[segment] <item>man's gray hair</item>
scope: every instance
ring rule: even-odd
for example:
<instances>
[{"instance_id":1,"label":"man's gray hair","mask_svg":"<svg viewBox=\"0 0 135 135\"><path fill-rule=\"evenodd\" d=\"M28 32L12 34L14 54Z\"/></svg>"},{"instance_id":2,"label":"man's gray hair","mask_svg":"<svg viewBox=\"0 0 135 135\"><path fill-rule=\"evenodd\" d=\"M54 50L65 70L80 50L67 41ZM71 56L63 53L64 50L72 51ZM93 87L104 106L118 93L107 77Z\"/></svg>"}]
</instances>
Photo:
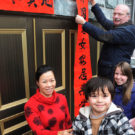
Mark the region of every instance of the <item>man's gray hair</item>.
<instances>
[{"instance_id":1,"label":"man's gray hair","mask_svg":"<svg viewBox=\"0 0 135 135\"><path fill-rule=\"evenodd\" d=\"M125 7L127 11L127 15L131 15L131 11L129 6L125 4L120 4L115 7L120 6L121 6Z\"/></svg>"}]
</instances>

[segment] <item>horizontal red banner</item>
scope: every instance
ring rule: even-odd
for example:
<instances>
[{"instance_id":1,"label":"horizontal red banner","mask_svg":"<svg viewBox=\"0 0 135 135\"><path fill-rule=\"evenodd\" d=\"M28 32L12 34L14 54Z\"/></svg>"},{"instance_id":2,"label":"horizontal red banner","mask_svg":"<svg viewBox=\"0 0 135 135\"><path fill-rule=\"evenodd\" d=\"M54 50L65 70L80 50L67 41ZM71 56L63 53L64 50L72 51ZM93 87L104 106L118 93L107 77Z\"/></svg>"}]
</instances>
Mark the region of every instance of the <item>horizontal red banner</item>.
<instances>
[{"instance_id":1,"label":"horizontal red banner","mask_svg":"<svg viewBox=\"0 0 135 135\"><path fill-rule=\"evenodd\" d=\"M15 11L27 12L38 13L54 14L54 5L53 0L0 0L1 1L0 4L0 10Z\"/></svg>"}]
</instances>

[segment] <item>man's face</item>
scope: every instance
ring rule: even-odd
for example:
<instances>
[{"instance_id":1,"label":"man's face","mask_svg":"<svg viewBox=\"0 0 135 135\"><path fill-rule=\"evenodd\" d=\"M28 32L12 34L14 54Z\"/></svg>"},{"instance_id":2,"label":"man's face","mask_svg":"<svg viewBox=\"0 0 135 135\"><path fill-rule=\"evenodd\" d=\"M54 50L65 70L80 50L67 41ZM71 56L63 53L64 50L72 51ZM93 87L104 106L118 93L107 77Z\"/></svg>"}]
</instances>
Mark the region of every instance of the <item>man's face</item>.
<instances>
[{"instance_id":1,"label":"man's face","mask_svg":"<svg viewBox=\"0 0 135 135\"><path fill-rule=\"evenodd\" d=\"M118 5L114 10L113 17L113 21L115 26L123 24L126 22L128 22L130 18L128 7L127 7L124 5Z\"/></svg>"}]
</instances>

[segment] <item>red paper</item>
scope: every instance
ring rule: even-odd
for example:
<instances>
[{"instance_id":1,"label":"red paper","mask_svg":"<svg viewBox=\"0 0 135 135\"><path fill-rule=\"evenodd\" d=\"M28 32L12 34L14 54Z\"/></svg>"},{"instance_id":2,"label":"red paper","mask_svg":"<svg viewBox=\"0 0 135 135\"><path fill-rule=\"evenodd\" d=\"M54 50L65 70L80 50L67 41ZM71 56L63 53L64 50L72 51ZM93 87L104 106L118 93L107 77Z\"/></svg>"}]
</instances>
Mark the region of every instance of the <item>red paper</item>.
<instances>
[{"instance_id":1,"label":"red paper","mask_svg":"<svg viewBox=\"0 0 135 135\"><path fill-rule=\"evenodd\" d=\"M54 14L54 5L53 0L1 0L0 5L0 10L15 11L27 12L38 13Z\"/></svg>"},{"instance_id":2,"label":"red paper","mask_svg":"<svg viewBox=\"0 0 135 135\"><path fill-rule=\"evenodd\" d=\"M79 112L80 107L87 105L89 104L87 103L86 105L86 102L83 91L81 91L81 87L84 83L88 82L86 81L92 77L91 61L90 56L89 35L85 32L82 29L82 25L78 24L78 31L77 40L75 56L74 73L74 110L75 108L74 112L75 116L77 116ZM88 0L76 0L78 9L78 14L82 16L88 21Z\"/></svg>"}]
</instances>

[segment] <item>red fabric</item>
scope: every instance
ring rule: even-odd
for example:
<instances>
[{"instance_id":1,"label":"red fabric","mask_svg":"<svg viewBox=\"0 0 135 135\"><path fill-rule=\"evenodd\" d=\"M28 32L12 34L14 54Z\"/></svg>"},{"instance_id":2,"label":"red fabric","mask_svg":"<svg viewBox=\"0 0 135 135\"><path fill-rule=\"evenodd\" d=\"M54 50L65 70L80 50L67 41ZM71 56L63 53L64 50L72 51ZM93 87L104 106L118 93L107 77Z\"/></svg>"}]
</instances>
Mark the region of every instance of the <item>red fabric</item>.
<instances>
[{"instance_id":1,"label":"red fabric","mask_svg":"<svg viewBox=\"0 0 135 135\"><path fill-rule=\"evenodd\" d=\"M39 93L39 90L37 90L37 93L29 99L30 100L26 103L24 108L25 112L25 116L27 121L33 132L34 133L37 135L57 135L57 133L58 131L67 129L71 128L72 125L68 108L67 102L65 96L61 94L59 94L54 91L53 96L49 98L44 97L44 96Z\"/></svg>"},{"instance_id":2,"label":"red fabric","mask_svg":"<svg viewBox=\"0 0 135 135\"><path fill-rule=\"evenodd\" d=\"M54 14L54 4L53 0L1 0L0 6L0 10L16 11L28 12L37 13L43 13L50 14Z\"/></svg>"},{"instance_id":3,"label":"red fabric","mask_svg":"<svg viewBox=\"0 0 135 135\"><path fill-rule=\"evenodd\" d=\"M83 91L81 91L81 88L82 84L86 83L86 81L92 77L91 61L90 56L89 38L89 35L83 31L82 27L83 26L79 24L78 27L78 31L77 40L75 56L74 73L74 96L75 108L74 112L75 116L77 116L80 108L81 107L89 104L84 103L86 102ZM82 16L88 21L88 0L76 0L78 9L78 14Z\"/></svg>"}]
</instances>

